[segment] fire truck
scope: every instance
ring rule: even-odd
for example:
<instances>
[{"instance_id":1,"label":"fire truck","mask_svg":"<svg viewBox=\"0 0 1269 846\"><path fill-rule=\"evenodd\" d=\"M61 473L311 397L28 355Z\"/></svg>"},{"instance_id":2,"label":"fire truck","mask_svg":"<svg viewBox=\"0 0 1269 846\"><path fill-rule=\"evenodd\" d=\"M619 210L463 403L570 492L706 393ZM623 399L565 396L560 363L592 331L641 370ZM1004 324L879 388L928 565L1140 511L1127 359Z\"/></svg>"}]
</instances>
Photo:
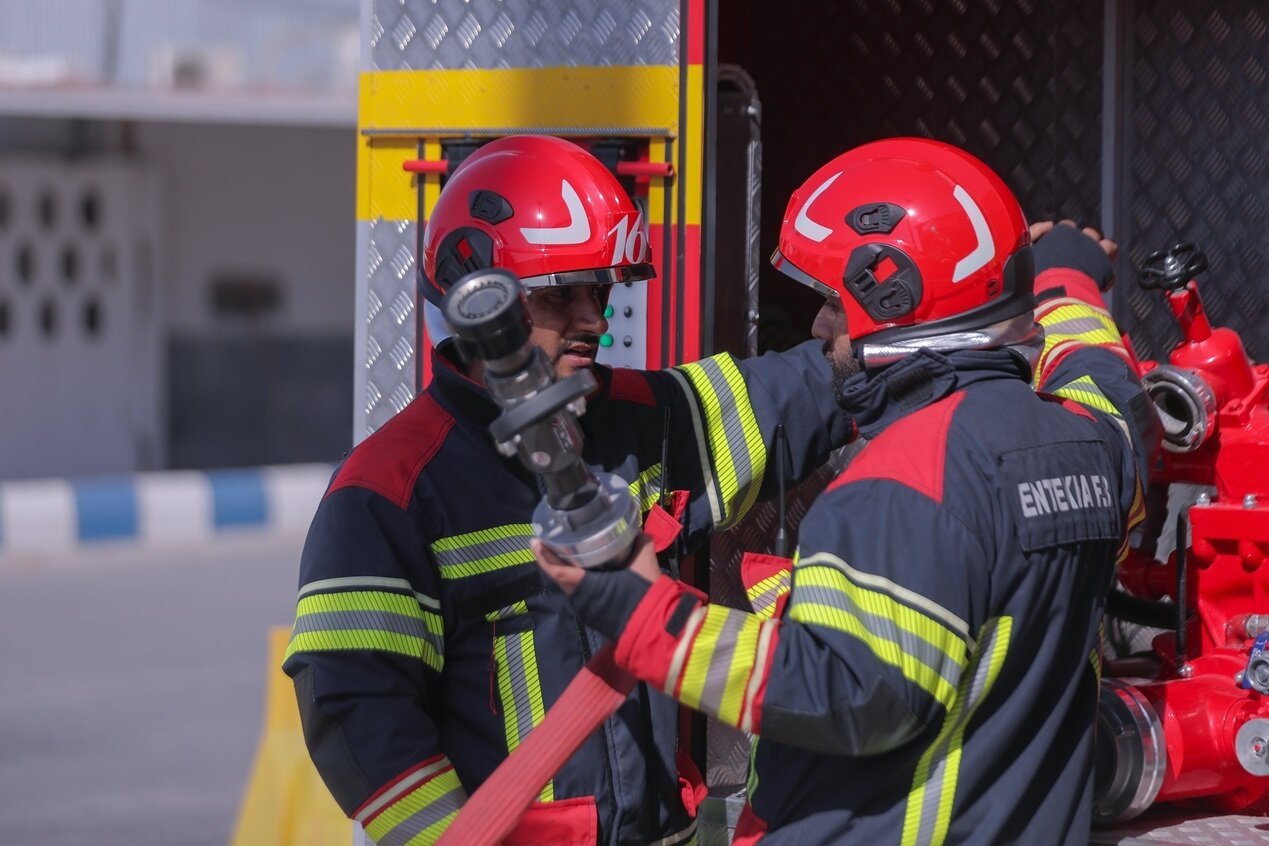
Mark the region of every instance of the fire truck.
<instances>
[{"instance_id":1,"label":"fire truck","mask_svg":"<svg viewBox=\"0 0 1269 846\"><path fill-rule=\"evenodd\" d=\"M1116 609L1140 646L1107 662L1099 721L1096 843L1269 843L1269 659L1269 368L1251 362L1269 360L1269 130L1269 9L1258 1L968 0L786 0L364 0L358 139L355 432L359 440L403 408L428 380L427 339L415 282L419 238L447 176L483 143L512 133L549 133L582 143L613 170L645 212L657 280L615 289L600 361L616 366L660 368L724 350L746 356L805 334L818 301L775 278L766 264L788 193L818 165L847 148L886 135L925 135L963 146L1002 173L1033 220L1066 217L1094 224L1122 244L1112 308L1138 355L1169 437L1154 480L1158 519L1125 570ZM716 796L702 814L702 842L724 842L748 755L745 736L697 722L693 746ZM772 505L714 544L689 575L716 600L745 606L736 566L741 548L763 549L777 520ZM794 518L816 492L812 483L784 504Z\"/></svg>"}]
</instances>

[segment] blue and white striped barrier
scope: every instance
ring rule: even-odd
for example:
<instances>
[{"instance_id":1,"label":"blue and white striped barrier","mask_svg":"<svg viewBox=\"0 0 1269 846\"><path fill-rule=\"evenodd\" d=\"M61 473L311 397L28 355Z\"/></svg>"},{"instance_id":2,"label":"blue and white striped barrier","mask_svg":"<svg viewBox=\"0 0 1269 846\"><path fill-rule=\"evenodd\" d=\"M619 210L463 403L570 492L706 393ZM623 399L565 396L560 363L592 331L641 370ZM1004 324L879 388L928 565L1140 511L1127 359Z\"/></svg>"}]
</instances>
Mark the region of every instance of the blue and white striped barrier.
<instances>
[{"instance_id":1,"label":"blue and white striped barrier","mask_svg":"<svg viewBox=\"0 0 1269 846\"><path fill-rule=\"evenodd\" d=\"M87 545L116 542L156 545L205 541L223 533L239 530L258 530L277 534L306 532L334 469L330 464L266 466L242 470L174 471L79 479L51 479L0 483L0 553L60 552Z\"/></svg>"}]
</instances>

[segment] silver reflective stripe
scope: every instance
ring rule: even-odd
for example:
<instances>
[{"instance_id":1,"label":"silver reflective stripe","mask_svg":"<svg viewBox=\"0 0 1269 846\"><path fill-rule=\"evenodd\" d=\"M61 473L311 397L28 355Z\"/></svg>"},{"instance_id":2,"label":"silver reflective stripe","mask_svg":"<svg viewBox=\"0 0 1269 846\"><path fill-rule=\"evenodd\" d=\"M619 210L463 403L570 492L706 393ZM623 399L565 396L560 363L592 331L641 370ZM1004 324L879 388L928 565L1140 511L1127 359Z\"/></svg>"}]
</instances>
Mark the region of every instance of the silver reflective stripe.
<instances>
[{"instance_id":1,"label":"silver reflective stripe","mask_svg":"<svg viewBox=\"0 0 1269 846\"><path fill-rule=\"evenodd\" d=\"M439 772L451 766L449 760L442 757L430 764L422 767L400 781L369 804L363 807L353 819L360 823L365 824L368 818L374 815L387 806L413 790L416 786L429 779Z\"/></svg>"},{"instance_id":2,"label":"silver reflective stripe","mask_svg":"<svg viewBox=\"0 0 1269 846\"><path fill-rule=\"evenodd\" d=\"M316 612L300 615L295 622L293 632L298 633L332 630L368 630L383 631L415 637L423 638L428 635L422 619L376 610L349 610Z\"/></svg>"},{"instance_id":3,"label":"silver reflective stripe","mask_svg":"<svg viewBox=\"0 0 1269 846\"><path fill-rule=\"evenodd\" d=\"M754 668L745 691L741 719L739 727L746 732L752 732L755 726L754 701L758 688L767 677L768 657L775 643L778 621L768 620L763 622L755 655Z\"/></svg>"},{"instance_id":4,"label":"silver reflective stripe","mask_svg":"<svg viewBox=\"0 0 1269 846\"><path fill-rule=\"evenodd\" d=\"M428 546L439 567L442 579L458 579L478 576L499 570L533 563L533 558L527 544L533 536L532 526L528 523L501 525L440 539Z\"/></svg>"},{"instance_id":5,"label":"silver reflective stripe","mask_svg":"<svg viewBox=\"0 0 1269 846\"><path fill-rule=\"evenodd\" d=\"M696 394L686 376L672 368L669 373L678 383L680 389L686 398L691 415L697 442L697 453L701 462L701 470L711 511L712 522L717 525L723 521L723 513L720 501L719 483L709 465L709 452L705 432L701 420L702 411Z\"/></svg>"},{"instance_id":6,"label":"silver reflective stripe","mask_svg":"<svg viewBox=\"0 0 1269 846\"><path fill-rule=\"evenodd\" d=\"M697 820L694 818L687 828L677 833L647 844L649 846L687 846L696 842L695 835L697 827Z\"/></svg>"},{"instance_id":7,"label":"silver reflective stripe","mask_svg":"<svg viewBox=\"0 0 1269 846\"><path fill-rule=\"evenodd\" d=\"M327 590L349 590L363 588L373 589L382 588L407 591L411 593L422 606L439 611L441 606L439 600L414 590L410 582L399 578L360 576L325 579L308 583L299 590L299 598L315 592Z\"/></svg>"},{"instance_id":8,"label":"silver reflective stripe","mask_svg":"<svg viewBox=\"0 0 1269 846\"><path fill-rule=\"evenodd\" d=\"M707 614L707 606L701 605L694 610L687 621L676 645L666 679L664 691L669 695L674 696L688 659L689 649L697 633L703 624Z\"/></svg>"},{"instance_id":9,"label":"silver reflective stripe","mask_svg":"<svg viewBox=\"0 0 1269 846\"><path fill-rule=\"evenodd\" d=\"M509 685L511 696L515 704L515 721L517 737L513 738L508 737L508 751L513 751L527 736L534 726L531 696L525 663L525 640L529 639L528 648L532 650L532 632L524 632L506 637L505 644Z\"/></svg>"},{"instance_id":10,"label":"silver reflective stripe","mask_svg":"<svg viewBox=\"0 0 1269 846\"><path fill-rule=\"evenodd\" d=\"M861 571L851 566L838 556L825 552L820 552L799 559L802 565L823 564L835 567L843 572L849 580L862 587L888 594L897 600L927 614L951 629L956 634L965 641L967 651L972 651L975 647L975 641L970 635L968 624L959 617L926 597L908 589L882 576Z\"/></svg>"},{"instance_id":11,"label":"silver reflective stripe","mask_svg":"<svg viewBox=\"0 0 1269 846\"><path fill-rule=\"evenodd\" d=\"M384 631L418 638L430 644L440 656L444 654L444 639L442 635L428 630L425 620L381 611L362 610L358 611L340 611L318 612L300 615L294 623L293 634L312 632L358 630ZM437 629L442 625L436 615L430 615Z\"/></svg>"},{"instance_id":12,"label":"silver reflective stripe","mask_svg":"<svg viewBox=\"0 0 1269 846\"><path fill-rule=\"evenodd\" d=\"M401 822L380 838L377 842L377 846L404 846L414 837L442 820L450 814L460 809L466 797L465 791L460 787L456 787Z\"/></svg>"},{"instance_id":13,"label":"silver reflective stripe","mask_svg":"<svg viewBox=\"0 0 1269 846\"><path fill-rule=\"evenodd\" d=\"M1013 619L1005 617L988 621L980 632L980 647L975 651L953 705L938 736L919 761L913 791L920 804L916 832L911 831L912 820L911 807L906 815L902 844L920 846L941 846L946 836L954 799L965 729L995 682L1008 649ZM920 780L923 768L926 774L923 784ZM940 826L940 811L945 822Z\"/></svg>"},{"instance_id":14,"label":"silver reflective stripe","mask_svg":"<svg viewBox=\"0 0 1269 846\"><path fill-rule=\"evenodd\" d=\"M517 553L529 553L528 542L532 537L531 531L527 531L522 535L480 542L450 550L439 551L433 547L432 552L441 568L451 568L464 564L492 558L501 555Z\"/></svg>"},{"instance_id":15,"label":"silver reflective stripe","mask_svg":"<svg viewBox=\"0 0 1269 846\"><path fill-rule=\"evenodd\" d=\"M813 603L841 609L855 618L874 637L897 644L903 654L911 656L926 666L934 670L953 688L957 687L962 673L961 665L953 657L934 645L897 625L892 619L871 613L854 602L848 594L832 588L810 584L800 584L792 599L792 603L797 606Z\"/></svg>"},{"instance_id":16,"label":"silver reflective stripe","mask_svg":"<svg viewBox=\"0 0 1269 846\"><path fill-rule=\"evenodd\" d=\"M640 514L648 511L658 502L662 489L662 466L659 462L640 472L636 480L629 485L629 492L639 505Z\"/></svg>"},{"instance_id":17,"label":"silver reflective stripe","mask_svg":"<svg viewBox=\"0 0 1269 846\"><path fill-rule=\"evenodd\" d=\"M789 578L787 574L779 579L773 586L750 598L750 605L754 612L763 616L772 616L765 612L775 604L781 596L789 590Z\"/></svg>"},{"instance_id":18,"label":"silver reflective stripe","mask_svg":"<svg viewBox=\"0 0 1269 846\"><path fill-rule=\"evenodd\" d=\"M723 504L728 513L727 522L739 518L738 511L749 498L749 489L754 484L755 471L748 447L738 404L748 401L746 397L736 397L717 360L710 358L697 362L721 406L722 424L728 456L716 456L716 462L729 459L733 467L737 486L734 501Z\"/></svg>"},{"instance_id":19,"label":"silver reflective stripe","mask_svg":"<svg viewBox=\"0 0 1269 846\"><path fill-rule=\"evenodd\" d=\"M729 677L730 669L738 638L749 615L741 613L730 613L725 617L719 632L715 647L711 655L700 702L702 708L714 713L721 711Z\"/></svg>"}]
</instances>

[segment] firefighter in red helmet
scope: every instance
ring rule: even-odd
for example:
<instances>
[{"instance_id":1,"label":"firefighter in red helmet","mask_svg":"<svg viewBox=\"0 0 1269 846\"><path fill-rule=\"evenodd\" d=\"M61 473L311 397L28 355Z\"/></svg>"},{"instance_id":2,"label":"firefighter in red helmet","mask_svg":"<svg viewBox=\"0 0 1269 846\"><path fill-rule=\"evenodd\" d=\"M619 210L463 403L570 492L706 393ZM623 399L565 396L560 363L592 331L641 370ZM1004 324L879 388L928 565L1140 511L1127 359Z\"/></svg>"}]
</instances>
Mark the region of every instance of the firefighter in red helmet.
<instances>
[{"instance_id":1,"label":"firefighter in red helmet","mask_svg":"<svg viewBox=\"0 0 1269 846\"><path fill-rule=\"evenodd\" d=\"M656 275L650 262L647 229L642 213L609 171L595 157L573 143L546 136L517 136L492 141L464 162L447 185L429 218L422 244L420 288L430 315L429 326L443 334L437 310L448 286L474 270L495 267L514 272L528 291L534 326L534 342L544 348L561 377L594 363L607 298L614 283L646 281ZM575 313L580 319L565 319Z\"/></svg>"},{"instance_id":2,"label":"firefighter in red helmet","mask_svg":"<svg viewBox=\"0 0 1269 846\"><path fill-rule=\"evenodd\" d=\"M617 640L617 661L655 688L759 736L737 842L816 844L1086 844L1091 814L1092 732L1099 679L1099 624L1106 594L1130 527L1140 518L1151 410L1100 294L1110 280L1109 243L1065 225L1037 227L1035 244L1014 195L986 165L959 149L926 139L890 139L850 150L815 172L790 200L773 262L781 271L829 298L816 323L835 369L835 400L855 418L868 444L813 505L801 524L787 605L774 621L700 601L655 570L644 543L623 572L583 573L538 550L542 567L569 592L580 617Z\"/></svg>"},{"instance_id":3,"label":"firefighter in red helmet","mask_svg":"<svg viewBox=\"0 0 1269 846\"><path fill-rule=\"evenodd\" d=\"M434 843L468 797L536 725L603 640L578 620L557 586L543 578L528 547L539 488L515 459L499 455L486 429L500 411L481 383L481 362L464 360L454 343L442 340L432 352L433 381L421 395L350 454L336 473L313 521L301 562L300 598L285 670L294 678L309 752L334 796L380 846ZM725 354L659 373L607 368L594 363L611 285L650 279L646 222L613 175L581 147L556 138L519 136L492 141L467 158L445 184L423 236L420 281L434 341L445 336L436 307L450 285L470 271L496 266L517 273L527 287L532 336L562 376L591 367L600 385L582 419L587 463L627 480L658 546L682 553L697 546L710 530L733 525L759 497L777 488L767 460L777 424L784 424L796 477L813 470L853 434L849 416L831 400L831 371L818 342L742 363ZM694 811L702 785L688 758L677 754L678 704L642 685L547 785L507 844L674 844L694 842ZM663 442L665 409L671 419Z\"/></svg>"}]
</instances>

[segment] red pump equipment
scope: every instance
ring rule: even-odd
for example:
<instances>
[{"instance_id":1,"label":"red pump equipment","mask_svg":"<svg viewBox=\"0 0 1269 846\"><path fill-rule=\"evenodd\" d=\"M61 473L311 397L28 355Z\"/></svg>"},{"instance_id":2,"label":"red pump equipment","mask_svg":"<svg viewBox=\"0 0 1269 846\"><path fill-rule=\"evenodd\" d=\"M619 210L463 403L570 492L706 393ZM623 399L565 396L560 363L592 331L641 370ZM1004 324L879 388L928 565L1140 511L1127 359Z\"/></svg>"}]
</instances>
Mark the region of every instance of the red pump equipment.
<instances>
[{"instance_id":1,"label":"red pump equipment","mask_svg":"<svg viewBox=\"0 0 1269 846\"><path fill-rule=\"evenodd\" d=\"M1194 276L1208 267L1205 256L1189 243L1150 255L1139 278L1143 287L1161 289L1184 335L1165 363L1143 361L1140 374L1163 424L1165 442L1152 471L1147 538L1130 552L1118 575L1128 595L1113 596L1107 612L1135 622L1171 629L1154 637L1152 655L1107 662L1098 720L1095 814L1100 823L1133 818L1155 802L1189 801L1204 808L1239 812L1269 801L1269 521L1269 365L1251 363L1237 332L1209 324ZM1167 486L1176 482L1215 487L1178 516L1176 550L1164 563L1155 559L1154 544L1163 523Z\"/></svg>"}]
</instances>

